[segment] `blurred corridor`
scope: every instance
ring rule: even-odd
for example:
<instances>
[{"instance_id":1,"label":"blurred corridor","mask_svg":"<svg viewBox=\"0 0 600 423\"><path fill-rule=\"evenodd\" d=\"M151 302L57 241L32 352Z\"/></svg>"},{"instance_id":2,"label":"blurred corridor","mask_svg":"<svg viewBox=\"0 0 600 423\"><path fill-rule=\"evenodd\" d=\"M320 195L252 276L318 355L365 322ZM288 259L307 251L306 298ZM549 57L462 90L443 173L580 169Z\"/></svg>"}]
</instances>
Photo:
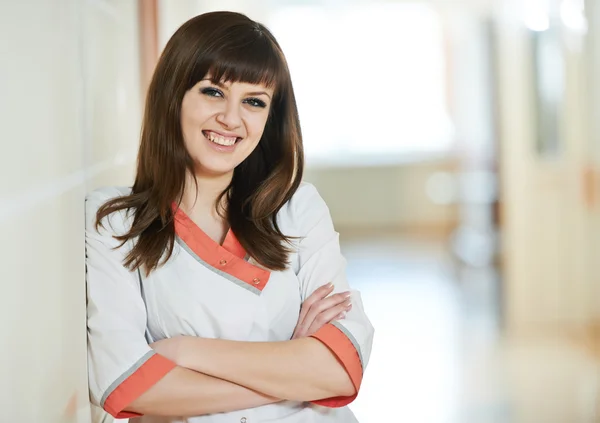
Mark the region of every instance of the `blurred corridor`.
<instances>
[{"instance_id":1,"label":"blurred corridor","mask_svg":"<svg viewBox=\"0 0 600 423\"><path fill-rule=\"evenodd\" d=\"M383 235L370 238L349 239L342 245L349 260L351 283L362 291L364 304L370 311L378 336L369 373L365 378L362 393L351 407L361 422L478 423L555 422L600 422L600 375L599 356L561 336L502 337L499 310L499 277L492 269L458 271L448 255L435 240L393 235Z\"/></svg>"},{"instance_id":2,"label":"blurred corridor","mask_svg":"<svg viewBox=\"0 0 600 423\"><path fill-rule=\"evenodd\" d=\"M0 355L2 423L92 423L87 394L83 230L84 193L106 185L132 185L145 91L158 56L171 34L189 17L212 10L236 10L266 24L277 37L288 60L296 92L306 152L306 180L314 184L328 204L342 242L351 285L362 292L364 305L377 331L373 353L360 395L351 407L361 423L600 423L600 81L600 0L430 0L398 1L262 0L26 0L0 2L0 114L2 133L0 204L2 306L0 335L8 347Z\"/></svg>"}]
</instances>

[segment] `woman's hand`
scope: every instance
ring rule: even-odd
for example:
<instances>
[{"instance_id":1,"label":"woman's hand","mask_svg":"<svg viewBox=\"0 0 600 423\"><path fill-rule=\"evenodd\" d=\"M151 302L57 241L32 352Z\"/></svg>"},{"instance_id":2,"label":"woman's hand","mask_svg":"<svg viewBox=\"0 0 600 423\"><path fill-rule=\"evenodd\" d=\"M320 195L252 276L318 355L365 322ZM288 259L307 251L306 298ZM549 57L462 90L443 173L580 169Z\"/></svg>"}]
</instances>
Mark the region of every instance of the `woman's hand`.
<instances>
[{"instance_id":1,"label":"woman's hand","mask_svg":"<svg viewBox=\"0 0 600 423\"><path fill-rule=\"evenodd\" d=\"M347 311L351 310L350 292L344 292L328 296L333 291L334 287L331 283L318 288L310 295L302 305L298 323L294 331L292 339L296 339L306 337L312 335L325 325L336 319L343 319Z\"/></svg>"},{"instance_id":2,"label":"woman's hand","mask_svg":"<svg viewBox=\"0 0 600 423\"><path fill-rule=\"evenodd\" d=\"M307 298L302 305L298 323L293 333L292 340L309 336L317 332L320 328L334 320L343 319L345 315L352 307L350 299L350 293L346 292L330 295L334 288L333 284L327 284L314 291L314 293ZM150 344L151 348L161 355L169 359L178 365L183 366L185 349L183 345L189 337L183 336L176 336L176 337L164 339Z\"/></svg>"}]
</instances>

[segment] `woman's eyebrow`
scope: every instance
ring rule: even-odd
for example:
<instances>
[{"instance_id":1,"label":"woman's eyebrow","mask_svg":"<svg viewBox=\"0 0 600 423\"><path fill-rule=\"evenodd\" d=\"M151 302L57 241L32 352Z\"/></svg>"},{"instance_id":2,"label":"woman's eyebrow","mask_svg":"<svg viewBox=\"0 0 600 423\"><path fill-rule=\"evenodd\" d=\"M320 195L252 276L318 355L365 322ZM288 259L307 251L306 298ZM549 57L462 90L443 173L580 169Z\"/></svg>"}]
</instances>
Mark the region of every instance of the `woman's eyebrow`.
<instances>
[{"instance_id":1,"label":"woman's eyebrow","mask_svg":"<svg viewBox=\"0 0 600 423\"><path fill-rule=\"evenodd\" d=\"M229 89L226 85L219 81L214 81L210 78L205 78L200 81L209 81L214 84L221 88L225 89ZM270 99L271 99L271 95L265 91L252 91L254 92L249 92L245 94L247 95L251 95L256 96L261 95L265 95Z\"/></svg>"},{"instance_id":2,"label":"woman's eyebrow","mask_svg":"<svg viewBox=\"0 0 600 423\"><path fill-rule=\"evenodd\" d=\"M257 91L253 92L248 92L247 95L251 95L255 96L260 95L266 95L270 100L271 98L271 97L267 92L263 91Z\"/></svg>"}]
</instances>

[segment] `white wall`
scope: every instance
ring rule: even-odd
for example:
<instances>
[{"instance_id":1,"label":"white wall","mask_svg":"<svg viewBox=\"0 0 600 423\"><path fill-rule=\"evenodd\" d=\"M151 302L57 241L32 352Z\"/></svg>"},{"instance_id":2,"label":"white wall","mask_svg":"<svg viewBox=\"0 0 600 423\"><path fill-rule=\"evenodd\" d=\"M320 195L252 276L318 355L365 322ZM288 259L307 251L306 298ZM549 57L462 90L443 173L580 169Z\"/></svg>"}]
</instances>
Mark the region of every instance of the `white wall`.
<instances>
[{"instance_id":1,"label":"white wall","mask_svg":"<svg viewBox=\"0 0 600 423\"><path fill-rule=\"evenodd\" d=\"M381 229L416 232L441 233L449 232L456 224L458 216L456 205L450 204L434 204L428 193L428 184L433 175L440 172L452 172L457 165L450 159L431 159L402 164L371 166L307 167L304 179L314 184L327 203L337 228L342 231Z\"/></svg>"},{"instance_id":2,"label":"white wall","mask_svg":"<svg viewBox=\"0 0 600 423\"><path fill-rule=\"evenodd\" d=\"M158 0L158 5L159 49L162 50L173 33L184 23L188 20L197 15L213 11L233 11L246 14L251 18L260 22L267 13L269 0L256 0L252 1L238 0Z\"/></svg>"},{"instance_id":3,"label":"white wall","mask_svg":"<svg viewBox=\"0 0 600 423\"><path fill-rule=\"evenodd\" d=\"M588 138L589 147L588 164L594 176L592 188L595 200L590 211L590 229L588 233L588 250L592 259L589 262L589 274L595 276L597 281L597 275L600 270L597 263L600 256L600 82L598 78L600 71L600 4L593 0L587 0L587 4L589 33L587 46L587 74L586 81L590 95L588 99L588 112L586 116L588 120ZM594 283L595 289L592 295L593 307L595 311L595 319L600 329L600 284Z\"/></svg>"},{"instance_id":4,"label":"white wall","mask_svg":"<svg viewBox=\"0 0 600 423\"><path fill-rule=\"evenodd\" d=\"M131 153L137 145L140 117L137 39L137 4L135 0L110 1L106 0L27 0L1 3L0 8L0 122L0 170L0 232L2 236L0 281L2 285L0 317L3 323L0 330L3 348L0 354L0 420L4 422L90 422L86 371L85 287L84 272L84 198L86 191L103 184L129 184L131 179Z\"/></svg>"}]
</instances>

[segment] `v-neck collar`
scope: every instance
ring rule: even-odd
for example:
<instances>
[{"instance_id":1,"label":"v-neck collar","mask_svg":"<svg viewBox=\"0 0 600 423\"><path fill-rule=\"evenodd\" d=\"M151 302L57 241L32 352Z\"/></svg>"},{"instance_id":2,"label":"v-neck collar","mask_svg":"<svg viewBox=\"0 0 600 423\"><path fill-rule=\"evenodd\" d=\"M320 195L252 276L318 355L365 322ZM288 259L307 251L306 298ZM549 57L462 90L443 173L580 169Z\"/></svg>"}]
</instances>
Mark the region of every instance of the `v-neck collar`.
<instances>
[{"instance_id":1,"label":"v-neck collar","mask_svg":"<svg viewBox=\"0 0 600 423\"><path fill-rule=\"evenodd\" d=\"M246 259L247 253L240 243L231 229L228 230L222 245L215 241L207 234L177 205L173 203L175 230L178 237L191 251L197 260L218 273L223 273L235 279L248 285L259 294L266 285L270 276L269 271L249 263Z\"/></svg>"},{"instance_id":2,"label":"v-neck collar","mask_svg":"<svg viewBox=\"0 0 600 423\"><path fill-rule=\"evenodd\" d=\"M224 250L244 260L247 254L245 250L239 242L233 231L229 228L223 241L221 244L214 240L191 219L181 208L174 205L176 232L189 232L195 238L199 240L204 244L208 246L212 245L215 250ZM179 227L180 231L177 230Z\"/></svg>"}]
</instances>

